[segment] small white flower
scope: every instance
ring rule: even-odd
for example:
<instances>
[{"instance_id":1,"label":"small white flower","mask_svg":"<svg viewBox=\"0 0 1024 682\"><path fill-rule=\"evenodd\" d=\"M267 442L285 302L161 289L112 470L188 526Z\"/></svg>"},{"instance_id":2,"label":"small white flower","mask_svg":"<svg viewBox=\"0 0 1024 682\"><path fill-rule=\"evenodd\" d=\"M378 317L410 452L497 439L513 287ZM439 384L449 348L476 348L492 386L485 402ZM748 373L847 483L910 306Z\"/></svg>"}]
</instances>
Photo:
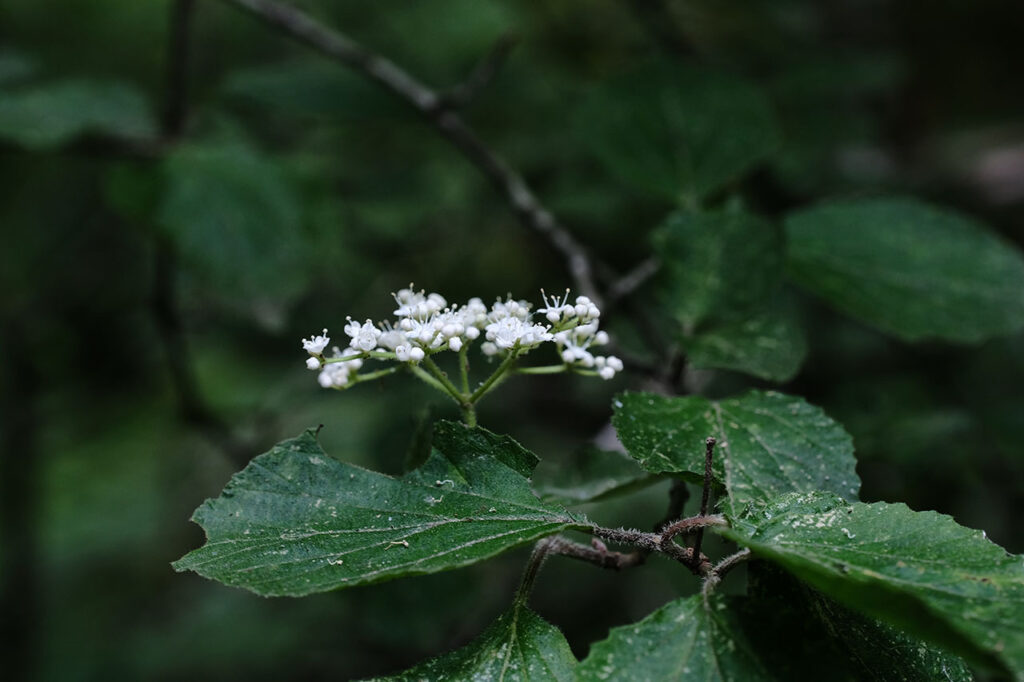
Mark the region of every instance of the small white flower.
<instances>
[{"instance_id":1,"label":"small white flower","mask_svg":"<svg viewBox=\"0 0 1024 682\"><path fill-rule=\"evenodd\" d=\"M415 347L410 350L409 356L411 361L417 363L423 360L425 356L425 353L423 349Z\"/></svg>"},{"instance_id":2,"label":"small white flower","mask_svg":"<svg viewBox=\"0 0 1024 682\"><path fill-rule=\"evenodd\" d=\"M460 351L463 345L462 339L457 336L449 339L448 345L451 350L456 352Z\"/></svg>"},{"instance_id":3,"label":"small white flower","mask_svg":"<svg viewBox=\"0 0 1024 682\"><path fill-rule=\"evenodd\" d=\"M487 356L492 356L498 353L498 347L493 343L488 341L481 344L481 351Z\"/></svg>"},{"instance_id":4,"label":"small white flower","mask_svg":"<svg viewBox=\"0 0 1024 682\"><path fill-rule=\"evenodd\" d=\"M529 323L518 318L509 316L492 323L486 326L486 338L491 341L500 349L509 349L518 344L522 347L531 347L553 338L547 327Z\"/></svg>"},{"instance_id":5,"label":"small white flower","mask_svg":"<svg viewBox=\"0 0 1024 682\"><path fill-rule=\"evenodd\" d=\"M306 365L309 370L316 370L321 368L321 364L319 359L311 356L306 360Z\"/></svg>"},{"instance_id":6,"label":"small white flower","mask_svg":"<svg viewBox=\"0 0 1024 682\"><path fill-rule=\"evenodd\" d=\"M605 366L598 371L600 377L605 380L611 380L615 375L615 370L609 366Z\"/></svg>"},{"instance_id":7,"label":"small white flower","mask_svg":"<svg viewBox=\"0 0 1024 682\"><path fill-rule=\"evenodd\" d=\"M330 342L327 329L325 328L322 335L312 336L308 339L303 339L302 342L303 349L307 351L311 355L320 355Z\"/></svg>"},{"instance_id":8,"label":"small white flower","mask_svg":"<svg viewBox=\"0 0 1024 682\"><path fill-rule=\"evenodd\" d=\"M350 347L366 352L374 350L377 346L380 337L382 333L368 318L362 325L350 319L344 330L347 335L351 337Z\"/></svg>"}]
</instances>

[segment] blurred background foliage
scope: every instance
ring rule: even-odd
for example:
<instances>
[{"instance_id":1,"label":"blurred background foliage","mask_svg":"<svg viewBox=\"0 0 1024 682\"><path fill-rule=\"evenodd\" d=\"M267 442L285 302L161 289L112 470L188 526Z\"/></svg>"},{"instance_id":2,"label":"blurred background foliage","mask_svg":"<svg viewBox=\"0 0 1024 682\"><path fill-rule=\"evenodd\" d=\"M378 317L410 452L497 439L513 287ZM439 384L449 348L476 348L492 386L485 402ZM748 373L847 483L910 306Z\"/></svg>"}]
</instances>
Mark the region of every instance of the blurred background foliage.
<instances>
[{"instance_id":1,"label":"blurred background foliage","mask_svg":"<svg viewBox=\"0 0 1024 682\"><path fill-rule=\"evenodd\" d=\"M517 218L478 172L402 101L260 24L227 3L118 0L5 0L0 12L0 366L2 659L9 679L310 679L364 676L396 670L468 640L505 607L517 581L526 549L469 569L302 599L266 600L170 569L169 563L203 540L188 514L247 461L276 441L319 423L325 449L338 458L389 473L400 472L417 427L437 398L401 376L341 393L323 392L304 368L298 338L352 316L381 318L390 312L388 293L412 281L456 300L559 289L571 284L561 258ZM581 242L621 272L643 259L673 206L751 207L769 220L824 197L907 192L976 216L1009 240L1024 245L1024 54L1019 45L1024 5L1010 1L623 0L534 2L499 0L392 0L368 3L305 0L301 7L392 59L441 91L458 84L504 36L515 40L507 60L463 113L487 144L507 158ZM823 407L855 436L864 500L890 500L949 513L1014 552L1024 552L1024 335L972 345L902 342L840 315L798 292L781 292L789 342L807 347L761 377L794 376L780 387ZM692 578L659 563L619 575L553 559L532 600L581 654L611 626L635 620L692 586ZM566 459L606 427L613 393L646 381L627 372L611 383L561 376L517 380L482 408L481 424L513 435L548 460ZM694 164L651 171L674 113L729 146L723 158L692 150ZM605 524L647 526L665 514L666 483L588 512ZM192 5L186 89L169 93L169 46L175 8ZM690 371L686 387L716 396L771 382L728 371ZM628 347L659 330L637 329L613 311L607 321ZM738 98L738 108L689 116L686 107ZM657 310L664 303L642 289L633 305ZM454 416L438 403L430 415Z\"/></svg>"}]
</instances>

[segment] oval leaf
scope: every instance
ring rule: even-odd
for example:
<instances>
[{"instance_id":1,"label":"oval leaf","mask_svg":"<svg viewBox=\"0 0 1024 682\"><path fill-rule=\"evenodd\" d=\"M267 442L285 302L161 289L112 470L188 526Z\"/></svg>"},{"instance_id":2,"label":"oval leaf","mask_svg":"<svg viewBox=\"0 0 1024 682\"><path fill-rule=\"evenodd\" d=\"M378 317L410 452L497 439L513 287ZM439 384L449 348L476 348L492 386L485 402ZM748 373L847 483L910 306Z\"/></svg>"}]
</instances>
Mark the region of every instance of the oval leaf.
<instances>
[{"instance_id":1,"label":"oval leaf","mask_svg":"<svg viewBox=\"0 0 1024 682\"><path fill-rule=\"evenodd\" d=\"M877 199L829 203L796 213L785 221L788 240L788 270L795 281L849 314L910 342L930 337L973 343L992 336L1012 333L1024 327L1024 259L1016 249L971 219L909 199Z\"/></svg>"},{"instance_id":2,"label":"oval leaf","mask_svg":"<svg viewBox=\"0 0 1024 682\"><path fill-rule=\"evenodd\" d=\"M430 573L471 564L508 549L572 527L587 528L586 521L552 505L542 504L531 491L527 475L537 459L513 440L481 430L443 422L435 427L434 449L424 466L399 479L336 461L324 453L311 429L297 438L280 443L232 478L220 497L203 503L192 518L206 530L208 543L173 564L178 571L192 570L204 576L267 596L296 596L411 575Z\"/></svg>"}]
</instances>

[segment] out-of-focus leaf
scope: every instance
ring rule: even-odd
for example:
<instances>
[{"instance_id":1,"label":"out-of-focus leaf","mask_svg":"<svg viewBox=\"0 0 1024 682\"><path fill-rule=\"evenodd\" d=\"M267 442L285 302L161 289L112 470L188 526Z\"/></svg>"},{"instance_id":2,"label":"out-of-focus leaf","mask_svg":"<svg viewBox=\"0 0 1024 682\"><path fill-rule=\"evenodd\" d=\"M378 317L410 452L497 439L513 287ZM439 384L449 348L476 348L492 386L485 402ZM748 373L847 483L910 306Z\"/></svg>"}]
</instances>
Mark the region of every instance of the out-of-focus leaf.
<instances>
[{"instance_id":1,"label":"out-of-focus leaf","mask_svg":"<svg viewBox=\"0 0 1024 682\"><path fill-rule=\"evenodd\" d=\"M532 492L527 478L536 464L536 457L510 438L448 422L435 425L433 451L422 467L398 479L330 459L317 442L313 429L295 439L282 442L234 476L219 498L205 502L192 517L207 531L208 543L173 564L178 571L193 570L204 576L268 596L296 596L455 568L480 561L508 549L569 528L586 529L590 524L556 506L541 503Z\"/></svg>"},{"instance_id":2,"label":"out-of-focus leaf","mask_svg":"<svg viewBox=\"0 0 1024 682\"><path fill-rule=\"evenodd\" d=\"M185 262L192 267L225 298L239 298L242 305L285 302L305 290L309 274L307 263L309 248L303 230L301 201L279 164L241 141L227 143L192 144L179 148L164 163L165 190L157 210L157 222L175 242Z\"/></svg>"},{"instance_id":3,"label":"out-of-focus leaf","mask_svg":"<svg viewBox=\"0 0 1024 682\"><path fill-rule=\"evenodd\" d=\"M742 319L710 323L702 327L684 342L688 362L696 368L725 369L743 372L760 378L778 381L787 381L797 373L807 353L807 341L794 305L782 295L776 301Z\"/></svg>"},{"instance_id":4,"label":"out-of-focus leaf","mask_svg":"<svg viewBox=\"0 0 1024 682\"><path fill-rule=\"evenodd\" d=\"M748 171L774 151L780 139L776 121L767 100L760 91L736 77L672 63L628 74L597 88L576 119L578 132L611 173L637 189L670 200L693 204Z\"/></svg>"},{"instance_id":5,"label":"out-of-focus leaf","mask_svg":"<svg viewBox=\"0 0 1024 682\"><path fill-rule=\"evenodd\" d=\"M806 342L793 305L779 293L783 270L783 245L780 231L772 224L752 214L732 209L696 214L680 211L673 214L653 234L654 247L662 265L658 280L660 300L663 306L680 324L683 346L695 367L732 369L768 379L787 380L796 373L806 354Z\"/></svg>"},{"instance_id":6,"label":"out-of-focus leaf","mask_svg":"<svg viewBox=\"0 0 1024 682\"><path fill-rule=\"evenodd\" d=\"M739 211L720 211L700 213L676 211L653 234L654 248L662 263L662 297L668 310L684 326L684 333L689 333L700 323L710 318L731 318L740 317L778 290L782 278L783 264L783 251L780 231L772 224L752 214Z\"/></svg>"},{"instance_id":7,"label":"out-of-focus leaf","mask_svg":"<svg viewBox=\"0 0 1024 682\"><path fill-rule=\"evenodd\" d=\"M856 500L860 483L856 474L852 440L842 427L817 408L799 398L775 392L751 391L739 397L715 402L696 396L670 398L647 393L624 393L617 398L612 421L628 452L648 471L677 473L693 481L703 480L705 439L711 435L717 439L713 470L717 482L726 488L733 509L740 510L746 502L771 499L785 492L831 491L848 500Z\"/></svg>"},{"instance_id":8,"label":"out-of-focus leaf","mask_svg":"<svg viewBox=\"0 0 1024 682\"><path fill-rule=\"evenodd\" d=\"M972 219L912 199L849 200L824 204L792 214L786 221L788 270L795 281L847 313L910 342L930 337L973 343L995 335L1008 334L1024 327L1024 259L1018 251Z\"/></svg>"},{"instance_id":9,"label":"out-of-focus leaf","mask_svg":"<svg viewBox=\"0 0 1024 682\"><path fill-rule=\"evenodd\" d=\"M635 461L622 453L605 451L592 447L586 447L564 462L556 463L542 462L535 476L534 488L543 501L570 505L596 501L635 490L639 487L657 482L658 478L640 468Z\"/></svg>"},{"instance_id":10,"label":"out-of-focus leaf","mask_svg":"<svg viewBox=\"0 0 1024 682\"><path fill-rule=\"evenodd\" d=\"M12 90L5 90L0 98L0 137L32 149L53 148L69 142L83 135L98 134L132 140L153 139L156 135L156 123L150 107L140 92L128 84L108 81L80 79L28 86Z\"/></svg>"},{"instance_id":11,"label":"out-of-focus leaf","mask_svg":"<svg viewBox=\"0 0 1024 682\"><path fill-rule=\"evenodd\" d=\"M511 609L503 614L476 639L463 648L418 665L404 672L380 681L409 682L427 680L441 682L458 682L466 680L517 682L543 681L574 682L577 662L561 632L518 600Z\"/></svg>"},{"instance_id":12,"label":"out-of-focus leaf","mask_svg":"<svg viewBox=\"0 0 1024 682\"><path fill-rule=\"evenodd\" d=\"M982 532L960 527L950 517L931 512L915 512L901 504L852 504L830 493L791 493L766 503L753 503L741 516L731 519L732 528L721 531L723 535L751 549L756 556L773 561L836 600L852 608L894 624L908 632L940 644L980 664L997 668L1024 681L1024 557L1014 556L988 541Z\"/></svg>"}]
</instances>

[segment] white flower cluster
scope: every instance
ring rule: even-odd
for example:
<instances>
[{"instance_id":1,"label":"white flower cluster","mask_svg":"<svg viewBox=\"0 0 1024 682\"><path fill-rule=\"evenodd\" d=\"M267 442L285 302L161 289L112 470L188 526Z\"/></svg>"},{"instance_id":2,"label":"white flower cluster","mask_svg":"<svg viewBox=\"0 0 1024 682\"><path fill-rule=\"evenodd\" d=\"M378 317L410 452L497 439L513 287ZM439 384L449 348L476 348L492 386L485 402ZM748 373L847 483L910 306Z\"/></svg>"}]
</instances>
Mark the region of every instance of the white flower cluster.
<instances>
[{"instance_id":1,"label":"white flower cluster","mask_svg":"<svg viewBox=\"0 0 1024 682\"><path fill-rule=\"evenodd\" d=\"M485 337L480 350L487 356L521 354L547 342L555 342L560 357L567 369L583 370L609 380L624 367L617 357L595 355L588 349L608 343L608 334L598 329L600 310L588 297L579 296L570 304L568 290L562 298L543 296L545 306L537 311L547 323L532 322L531 304L522 300L498 299L488 308L479 297L460 305L450 305L440 294L415 291L411 286L393 294L397 306L394 321L375 324L369 319L362 323L349 319L343 331L350 339L347 349L333 348L333 357L325 359L323 352L330 342L327 329L321 334L302 341L303 348L309 355L307 368L320 371L319 382L324 387L344 387L353 382L365 358L390 359L415 365L431 355L445 350L460 352L479 337Z\"/></svg>"}]
</instances>

